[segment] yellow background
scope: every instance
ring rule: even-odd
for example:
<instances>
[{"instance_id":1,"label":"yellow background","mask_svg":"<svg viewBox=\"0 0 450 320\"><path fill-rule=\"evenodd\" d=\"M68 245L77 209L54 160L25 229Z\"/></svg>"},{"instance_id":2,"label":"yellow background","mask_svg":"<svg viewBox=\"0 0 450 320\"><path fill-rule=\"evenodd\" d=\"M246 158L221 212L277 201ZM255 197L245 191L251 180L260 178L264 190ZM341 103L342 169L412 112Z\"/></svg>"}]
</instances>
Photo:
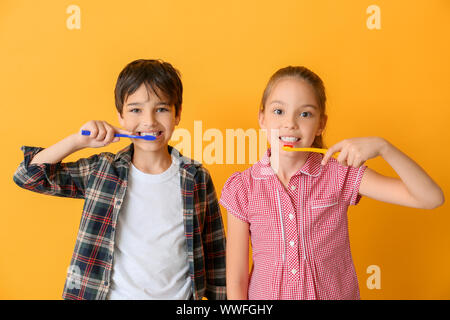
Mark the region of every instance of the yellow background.
<instances>
[{"instance_id":1,"label":"yellow background","mask_svg":"<svg viewBox=\"0 0 450 320\"><path fill-rule=\"evenodd\" d=\"M124 2L73 0L33 1L1 0L0 5L0 87L2 112L1 147L0 299L60 299L78 228L83 201L44 196L20 189L12 181L13 173L22 159L20 145L48 146L76 131L89 119L102 119L117 125L113 92L118 73L130 61L140 58L160 58L170 62L181 71L185 90L181 126L193 133L193 121L202 120L203 130L216 127L224 133L227 128L258 128L257 111L264 86L273 72L287 65L305 65L321 76L327 88L329 121L324 140L328 146L348 137L376 135L384 137L419 163L448 194L450 178L448 167L450 103L450 0L386 1L377 0L265 1L141 1L131 0ZM450 221L448 204L432 211L413 209L378 202L367 198L349 210L351 246L360 285L362 299L450 299ZM225 181L234 171L246 169L247 165L207 165L214 179L218 196ZM81 30L68 30L66 8L73 3L81 8ZM366 25L368 5L377 4L381 10L381 30L369 30ZM381 289L368 290L366 268L375 264L381 268ZM387 176L395 174L383 159L374 159L366 164ZM89 149L70 156L69 161L100 151ZM105 149L115 152L128 144L126 139Z\"/></svg>"}]
</instances>

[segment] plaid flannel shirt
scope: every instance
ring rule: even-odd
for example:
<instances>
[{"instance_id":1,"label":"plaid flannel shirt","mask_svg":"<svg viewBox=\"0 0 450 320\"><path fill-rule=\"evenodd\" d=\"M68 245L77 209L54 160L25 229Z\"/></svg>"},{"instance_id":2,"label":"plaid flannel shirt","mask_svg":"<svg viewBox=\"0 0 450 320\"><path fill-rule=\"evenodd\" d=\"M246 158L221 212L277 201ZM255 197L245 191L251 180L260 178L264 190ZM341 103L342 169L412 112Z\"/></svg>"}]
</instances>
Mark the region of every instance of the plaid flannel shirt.
<instances>
[{"instance_id":1,"label":"plaid flannel shirt","mask_svg":"<svg viewBox=\"0 0 450 320\"><path fill-rule=\"evenodd\" d=\"M64 287L63 299L74 300L85 299L89 300L106 299L110 284L111 273L113 264L115 232L120 211L127 188L128 174L134 148L132 144L116 154L105 152L73 162L50 164L30 164L33 157L44 148L22 146L25 158L14 174L13 180L20 187L43 194L65 197L85 199L76 243ZM180 159L180 183L183 202L183 214L188 255L189 271L192 282L193 299L198 300L204 297L211 299L226 299L225 274L225 239L222 218L213 183L207 170L198 163L184 157L175 149L169 146L169 152Z\"/></svg>"}]
</instances>

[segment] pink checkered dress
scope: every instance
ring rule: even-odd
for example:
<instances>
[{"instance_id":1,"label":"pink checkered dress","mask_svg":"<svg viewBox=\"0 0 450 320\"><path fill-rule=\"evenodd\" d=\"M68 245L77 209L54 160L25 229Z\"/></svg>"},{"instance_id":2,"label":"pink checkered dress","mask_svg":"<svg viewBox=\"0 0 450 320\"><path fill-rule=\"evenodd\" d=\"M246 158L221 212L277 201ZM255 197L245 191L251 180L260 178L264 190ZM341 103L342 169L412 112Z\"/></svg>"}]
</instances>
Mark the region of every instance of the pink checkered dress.
<instances>
[{"instance_id":1,"label":"pink checkered dress","mask_svg":"<svg viewBox=\"0 0 450 320\"><path fill-rule=\"evenodd\" d=\"M253 267L250 277L248 299L359 299L359 287L350 249L348 230L347 209L349 205L356 205L361 197L358 192L360 183L366 167L355 168L342 166L332 157L325 166L321 166L322 154L310 153L305 164L291 179L287 188L283 186L269 165L270 148L261 160L245 171L235 173L227 180L222 191L220 203L232 214L249 225L251 235Z\"/></svg>"}]
</instances>

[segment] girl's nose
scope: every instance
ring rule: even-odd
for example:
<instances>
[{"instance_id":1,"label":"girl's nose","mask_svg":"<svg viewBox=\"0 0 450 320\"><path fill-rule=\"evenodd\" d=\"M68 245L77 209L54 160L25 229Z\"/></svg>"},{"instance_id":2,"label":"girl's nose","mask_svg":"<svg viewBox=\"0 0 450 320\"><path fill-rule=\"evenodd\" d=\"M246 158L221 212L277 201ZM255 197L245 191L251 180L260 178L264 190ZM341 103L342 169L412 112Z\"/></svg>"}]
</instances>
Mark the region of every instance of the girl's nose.
<instances>
[{"instance_id":1,"label":"girl's nose","mask_svg":"<svg viewBox=\"0 0 450 320\"><path fill-rule=\"evenodd\" d=\"M286 117L284 122L283 124L284 128L289 129L298 129L298 125L297 123L294 115L291 115Z\"/></svg>"}]
</instances>

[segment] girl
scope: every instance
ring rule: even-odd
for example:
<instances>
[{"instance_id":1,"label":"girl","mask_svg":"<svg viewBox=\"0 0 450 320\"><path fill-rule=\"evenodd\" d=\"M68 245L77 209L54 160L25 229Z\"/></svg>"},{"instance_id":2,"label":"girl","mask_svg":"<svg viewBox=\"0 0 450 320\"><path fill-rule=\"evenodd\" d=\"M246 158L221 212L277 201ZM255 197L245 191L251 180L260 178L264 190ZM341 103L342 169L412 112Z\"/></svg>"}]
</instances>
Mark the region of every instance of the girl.
<instances>
[{"instance_id":1,"label":"girl","mask_svg":"<svg viewBox=\"0 0 450 320\"><path fill-rule=\"evenodd\" d=\"M287 67L277 71L271 78L263 94L259 116L260 127L268 130L268 138L272 146L261 160L245 171L235 173L228 179L223 188L220 202L228 210L227 262L227 294L230 299L359 299L359 288L350 250L347 220L348 205L356 205L362 196L400 205L430 209L440 206L444 201L444 196L439 186L411 159L383 138L371 137L346 139L332 146L324 156L318 153L285 151L282 147L287 144L296 147L312 147L323 148L322 136L327 120L325 109L326 96L323 82L316 74L304 67ZM386 177L362 165L365 161L379 156L386 160L401 178ZM249 238L251 234L253 268L249 277L248 270ZM337 160L331 157L335 152L340 152Z\"/></svg>"}]
</instances>

